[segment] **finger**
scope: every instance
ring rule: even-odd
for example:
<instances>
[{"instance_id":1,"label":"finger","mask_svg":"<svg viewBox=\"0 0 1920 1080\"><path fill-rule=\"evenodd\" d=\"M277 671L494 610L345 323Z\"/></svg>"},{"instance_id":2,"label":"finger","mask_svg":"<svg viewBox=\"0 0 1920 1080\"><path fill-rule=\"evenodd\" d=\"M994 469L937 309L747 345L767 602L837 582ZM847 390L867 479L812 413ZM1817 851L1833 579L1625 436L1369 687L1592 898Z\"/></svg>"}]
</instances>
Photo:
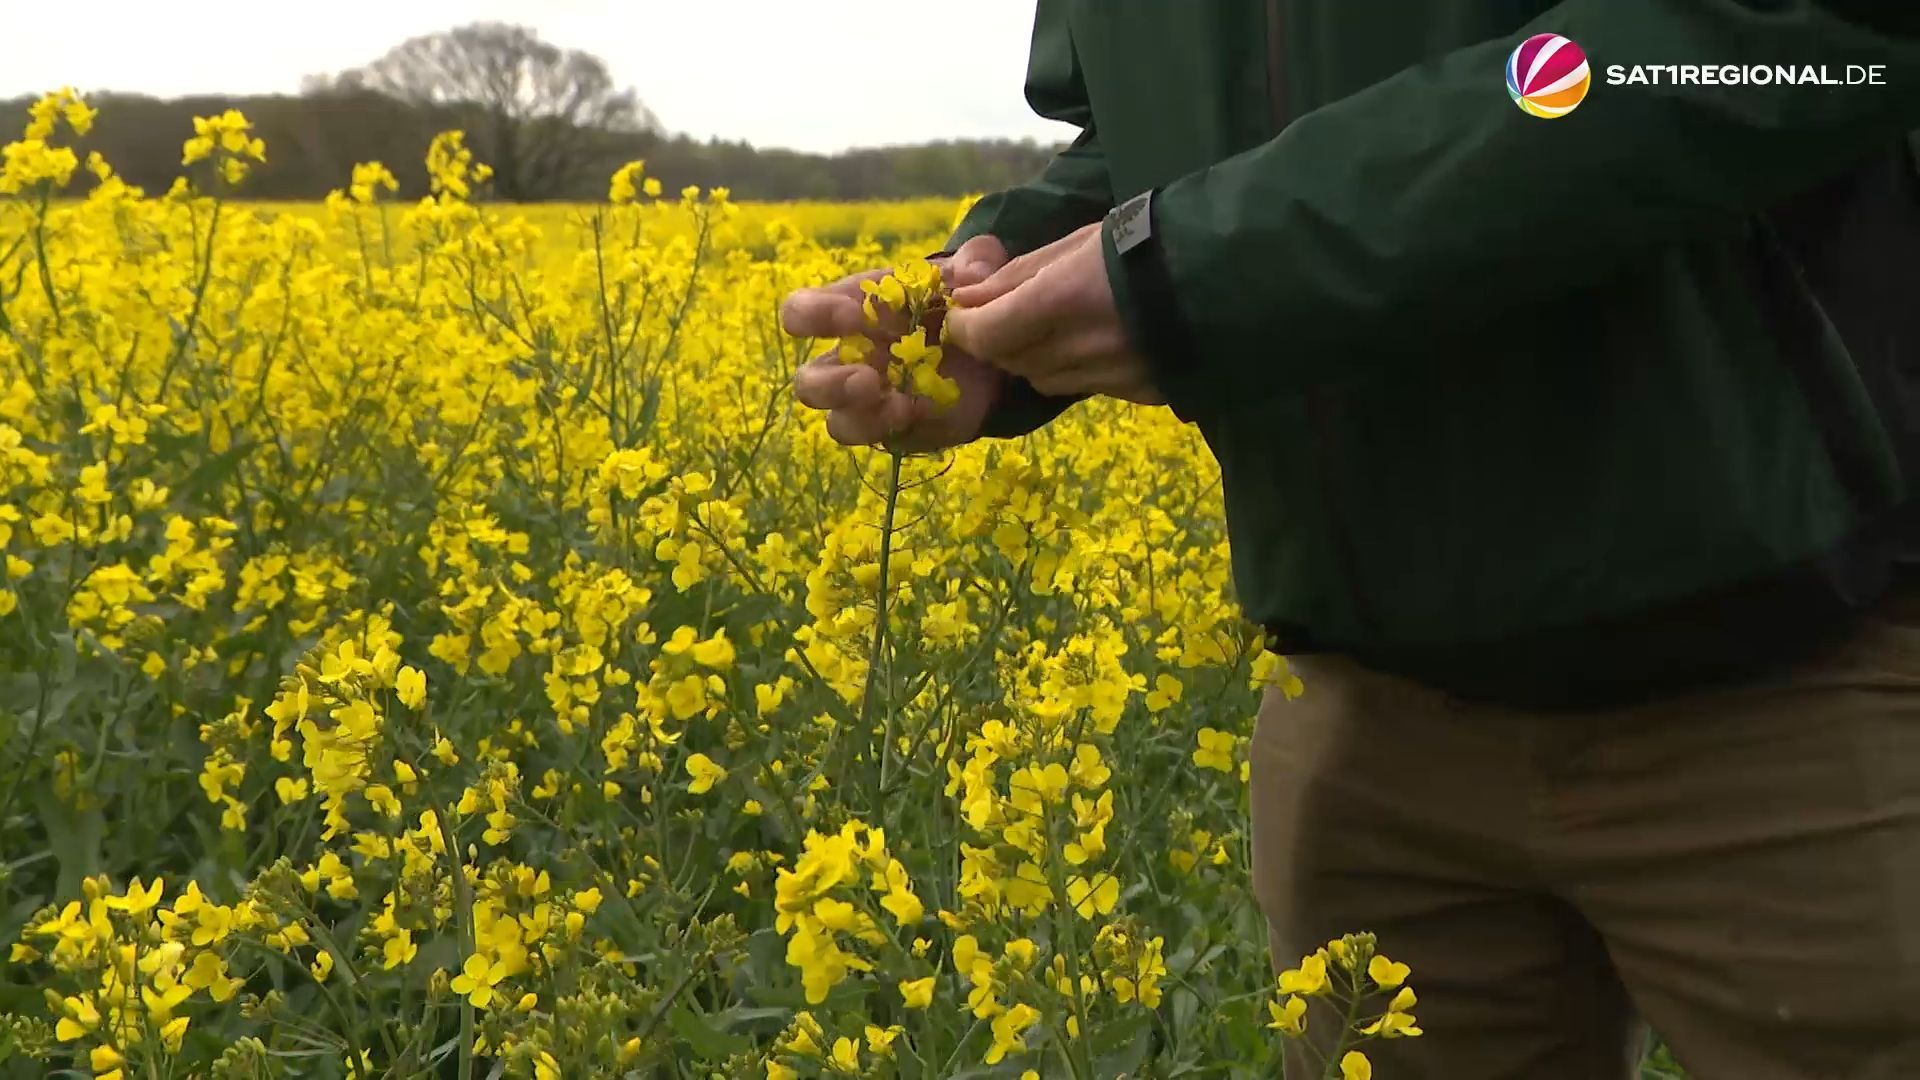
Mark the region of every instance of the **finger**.
<instances>
[{"instance_id":1,"label":"finger","mask_svg":"<svg viewBox=\"0 0 1920 1080\"><path fill-rule=\"evenodd\" d=\"M942 429L938 423L929 424L924 422L935 418L933 403L926 398L912 397L912 421L884 440L883 444L887 449L905 452L921 452L943 448L953 444L952 433Z\"/></svg>"},{"instance_id":2,"label":"finger","mask_svg":"<svg viewBox=\"0 0 1920 1080\"><path fill-rule=\"evenodd\" d=\"M952 300L956 306L975 307L984 305L1037 276L1047 267L1087 243L1089 228L1084 228L1045 246L1011 260L982 282L955 290Z\"/></svg>"},{"instance_id":3,"label":"finger","mask_svg":"<svg viewBox=\"0 0 1920 1080\"><path fill-rule=\"evenodd\" d=\"M874 444L886 436L885 429L867 412L856 413L846 410L837 410L828 414L827 429L829 436L842 445L851 446L866 446Z\"/></svg>"},{"instance_id":4,"label":"finger","mask_svg":"<svg viewBox=\"0 0 1920 1080\"><path fill-rule=\"evenodd\" d=\"M1090 361L1079 370L1084 392L1112 397L1143 405L1164 405L1165 400L1152 378L1150 371L1140 364L1132 362L1117 362L1113 353L1107 352Z\"/></svg>"},{"instance_id":5,"label":"finger","mask_svg":"<svg viewBox=\"0 0 1920 1080\"><path fill-rule=\"evenodd\" d=\"M1055 334L1035 347L993 355L991 362L1000 369L1027 379L1037 390L1049 395L1084 393L1112 393L1113 388L1129 385L1137 379L1137 368L1129 363L1128 344L1124 336L1110 327L1093 326L1070 330L1057 330ZM1051 317L1054 327L1067 326L1056 311Z\"/></svg>"},{"instance_id":6,"label":"finger","mask_svg":"<svg viewBox=\"0 0 1920 1080\"><path fill-rule=\"evenodd\" d=\"M843 386L841 408L856 409L872 408L882 402L891 391L887 384L884 371L869 364L850 365L851 372Z\"/></svg>"},{"instance_id":7,"label":"finger","mask_svg":"<svg viewBox=\"0 0 1920 1080\"><path fill-rule=\"evenodd\" d=\"M956 307L975 308L983 306L1003 296L1038 275L1059 254L1050 246L1018 257L1010 261L982 281L954 289L952 295L952 305Z\"/></svg>"},{"instance_id":8,"label":"finger","mask_svg":"<svg viewBox=\"0 0 1920 1080\"><path fill-rule=\"evenodd\" d=\"M924 414L927 403L916 395L904 392L890 392L882 407L882 420L886 427L888 437L897 436L909 430Z\"/></svg>"},{"instance_id":9,"label":"finger","mask_svg":"<svg viewBox=\"0 0 1920 1080\"><path fill-rule=\"evenodd\" d=\"M977 236L962 244L946 262L945 266L947 282L950 288L961 288L978 284L1006 265L1009 260L1009 254L1000 240L991 236Z\"/></svg>"},{"instance_id":10,"label":"finger","mask_svg":"<svg viewBox=\"0 0 1920 1080\"><path fill-rule=\"evenodd\" d=\"M835 353L828 353L811 361L796 373L794 381L795 396L802 404L815 409L830 410L868 403L878 399L885 388L883 378L869 366L858 364L850 365L841 363Z\"/></svg>"},{"instance_id":11,"label":"finger","mask_svg":"<svg viewBox=\"0 0 1920 1080\"><path fill-rule=\"evenodd\" d=\"M1071 303L1050 301L1043 308L1051 333L1031 346L1004 349L992 357L994 365L1003 369L1060 373L1081 372L1092 375L1129 374L1132 369L1125 367L1131 348L1124 332L1115 327L1085 324L1077 318Z\"/></svg>"},{"instance_id":12,"label":"finger","mask_svg":"<svg viewBox=\"0 0 1920 1080\"><path fill-rule=\"evenodd\" d=\"M814 409L831 409L839 406L844 383L852 370L839 362L830 354L813 359L801 367L794 375L793 384L794 396L801 404Z\"/></svg>"},{"instance_id":13,"label":"finger","mask_svg":"<svg viewBox=\"0 0 1920 1080\"><path fill-rule=\"evenodd\" d=\"M843 337L859 332L865 323L859 299L826 288L795 291L787 297L781 307L782 328L791 336L811 338Z\"/></svg>"},{"instance_id":14,"label":"finger","mask_svg":"<svg viewBox=\"0 0 1920 1080\"><path fill-rule=\"evenodd\" d=\"M913 325L908 310L893 308L876 302L874 306L877 321L872 323L865 321L863 309L859 332L863 332L876 343L875 356L884 360L887 345L911 330Z\"/></svg>"},{"instance_id":15,"label":"finger","mask_svg":"<svg viewBox=\"0 0 1920 1080\"><path fill-rule=\"evenodd\" d=\"M1075 370L1048 372L1029 377L1029 382L1040 394L1051 397L1063 397L1095 393L1092 382L1086 373Z\"/></svg>"},{"instance_id":16,"label":"finger","mask_svg":"<svg viewBox=\"0 0 1920 1080\"><path fill-rule=\"evenodd\" d=\"M1135 371L1117 368L1108 354L1093 354L1054 368L1029 380L1037 391L1048 396L1103 395L1143 405L1165 405L1164 397L1152 383Z\"/></svg>"},{"instance_id":17,"label":"finger","mask_svg":"<svg viewBox=\"0 0 1920 1080\"><path fill-rule=\"evenodd\" d=\"M780 312L783 329L790 335L798 337L842 337L858 332L865 326L860 304L862 295L860 281L878 279L890 271L886 268L879 268L844 278L825 286L795 290L784 299Z\"/></svg>"},{"instance_id":18,"label":"finger","mask_svg":"<svg viewBox=\"0 0 1920 1080\"><path fill-rule=\"evenodd\" d=\"M1056 291L1044 277L1038 277L982 306L958 308L947 313L943 331L946 340L964 351L1008 370L1017 370L1008 363L1003 363L1003 358L1028 359L1021 354L1046 351L1057 330L1057 320L1053 318ZM1052 366L1049 357L1038 357L1040 366Z\"/></svg>"},{"instance_id":19,"label":"finger","mask_svg":"<svg viewBox=\"0 0 1920 1080\"><path fill-rule=\"evenodd\" d=\"M860 446L876 444L910 427L915 417L915 407L912 397L895 391L887 391L876 403L836 410L828 414L827 425L830 436L842 444Z\"/></svg>"}]
</instances>

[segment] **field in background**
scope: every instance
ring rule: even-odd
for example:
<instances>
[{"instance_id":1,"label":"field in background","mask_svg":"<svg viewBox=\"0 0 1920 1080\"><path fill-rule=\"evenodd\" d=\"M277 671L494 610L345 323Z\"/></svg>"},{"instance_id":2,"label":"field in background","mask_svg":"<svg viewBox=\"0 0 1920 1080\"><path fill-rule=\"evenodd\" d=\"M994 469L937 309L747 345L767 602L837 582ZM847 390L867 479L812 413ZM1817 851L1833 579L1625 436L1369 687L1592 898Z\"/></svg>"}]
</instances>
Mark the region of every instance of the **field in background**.
<instances>
[{"instance_id":1,"label":"field in background","mask_svg":"<svg viewBox=\"0 0 1920 1080\"><path fill-rule=\"evenodd\" d=\"M10 156L15 195L0 207L0 943L0 1076L306 1076L1272 1077L1287 1019L1248 884L1244 748L1260 687L1300 688L1232 606L1217 468L1195 433L1159 411L1085 403L1033 438L906 460L837 446L788 389L810 346L781 334L775 310L786 291L938 248L959 208L952 203L738 206L711 193L598 206L477 207L458 196L474 165L456 146L439 148L440 197L412 207L381 204L378 188L324 205L248 204L190 193L141 200L110 182L72 202L18 182L41 158ZM1392 990L1368 984L1365 941L1324 988L1295 970L1310 1026L1343 1024L1342 982L1373 992L1358 1024L1380 1017Z\"/></svg>"},{"instance_id":2,"label":"field in background","mask_svg":"<svg viewBox=\"0 0 1920 1080\"><path fill-rule=\"evenodd\" d=\"M943 197L893 202L793 202L736 204L734 214L714 224L710 245L715 251L745 249L764 259L775 255L776 239L767 228L781 222L821 246L846 249L864 241L907 255L923 255L938 249L968 203ZM606 208L601 204L546 203L496 206L492 209L504 221L523 220L540 232L545 241L533 251L534 258L580 250L589 242L593 216ZM697 220L672 199L635 205L630 212L656 244L675 237L692 240L697 230ZM285 215L312 217L321 211L315 203L246 202L238 204L264 216ZM399 211L389 214L395 242L410 250L411 240L398 225ZM369 235L377 235L376 227L369 223Z\"/></svg>"},{"instance_id":3,"label":"field in background","mask_svg":"<svg viewBox=\"0 0 1920 1080\"><path fill-rule=\"evenodd\" d=\"M0 867L2 1072L249 1076L602 1075L1115 1075L1149 1063L1252 1078L1274 1069L1266 940L1246 890L1242 750L1258 680L1284 677L1233 612L1214 467L1194 432L1155 412L1086 405L1037 438L905 461L894 489L887 454L837 447L788 389L808 350L776 325L785 291L939 247L955 204L740 207L709 194L593 207L481 207L457 198L422 205L255 206L186 194L142 201L108 183L82 201L0 201L0 546Z\"/></svg>"}]
</instances>

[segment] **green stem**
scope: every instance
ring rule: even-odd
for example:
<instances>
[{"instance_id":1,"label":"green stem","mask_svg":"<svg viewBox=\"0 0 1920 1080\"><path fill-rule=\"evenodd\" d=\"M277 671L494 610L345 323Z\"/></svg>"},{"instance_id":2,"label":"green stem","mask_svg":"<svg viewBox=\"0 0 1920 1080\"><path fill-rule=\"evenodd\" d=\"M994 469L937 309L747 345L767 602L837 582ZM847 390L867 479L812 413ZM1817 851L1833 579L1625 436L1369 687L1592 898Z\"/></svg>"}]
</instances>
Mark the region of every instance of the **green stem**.
<instances>
[{"instance_id":1,"label":"green stem","mask_svg":"<svg viewBox=\"0 0 1920 1080\"><path fill-rule=\"evenodd\" d=\"M443 843L447 850L451 868L456 918L461 943L462 959L473 954L475 947L472 920L472 899L459 849L446 812L436 814ZM464 995L460 995L461 1021L458 1074L459 1080L472 1080L473 1071L474 1021L472 1002Z\"/></svg>"},{"instance_id":2,"label":"green stem","mask_svg":"<svg viewBox=\"0 0 1920 1080\"><path fill-rule=\"evenodd\" d=\"M333 955L336 966L343 974L348 992L346 996L356 1025L356 1043L363 1017L360 1006L362 1002L377 1015L379 1011L377 1003L367 994L362 977L353 964L349 952L338 943L320 920L318 913L305 907L306 921L311 925L313 935L320 945ZM382 1020L375 1023L372 1030L379 1038L390 1057L398 1057L398 1050L387 1022Z\"/></svg>"},{"instance_id":3,"label":"green stem","mask_svg":"<svg viewBox=\"0 0 1920 1080\"><path fill-rule=\"evenodd\" d=\"M873 736L873 716L887 644L888 607L890 587L889 574L892 535L901 486L900 481L904 456L902 450L890 450L889 479L880 541L875 626L861 713L861 728L870 740ZM872 809L878 811L892 753L892 740L896 716L889 706L877 752L869 756L878 763L871 802Z\"/></svg>"},{"instance_id":4,"label":"green stem","mask_svg":"<svg viewBox=\"0 0 1920 1080\"><path fill-rule=\"evenodd\" d=\"M183 358L194 337L210 282L215 242L224 204L216 198L213 202L203 261L197 246L194 252L199 271L188 316L183 325L176 330L174 345L163 368L155 400L164 400L175 367Z\"/></svg>"},{"instance_id":5,"label":"green stem","mask_svg":"<svg viewBox=\"0 0 1920 1080\"><path fill-rule=\"evenodd\" d=\"M597 211L592 219L593 245L597 286L597 297L606 349L605 361L608 384L608 411L610 423L625 415L619 411L617 397L623 382L619 368L622 359L614 326L605 269L602 214ZM598 373L590 368L587 380L590 386L598 379Z\"/></svg>"},{"instance_id":6,"label":"green stem","mask_svg":"<svg viewBox=\"0 0 1920 1080\"><path fill-rule=\"evenodd\" d=\"M775 591L761 580L731 549L726 539L695 518L689 518L690 526L713 542L715 548L756 594L775 595ZM795 647L794 658L799 665L825 693L825 706L834 716L835 721L842 726L849 726L856 722L850 711L846 711L843 700L827 679L800 648ZM790 640L797 638L795 629L785 625L779 612L774 610L767 618Z\"/></svg>"},{"instance_id":7,"label":"green stem","mask_svg":"<svg viewBox=\"0 0 1920 1080\"><path fill-rule=\"evenodd\" d=\"M963 1034L950 1055L942 1066L937 1076L951 1076L961 1054L967 1044L985 1021L976 1018L967 1031Z\"/></svg>"},{"instance_id":8,"label":"green stem","mask_svg":"<svg viewBox=\"0 0 1920 1080\"><path fill-rule=\"evenodd\" d=\"M0 799L0 828L6 824L14 800L28 771L35 761L39 741L43 730L50 726L44 721L51 682L46 665L41 663L36 672L38 691L34 725L28 736L23 756L10 777L5 794Z\"/></svg>"},{"instance_id":9,"label":"green stem","mask_svg":"<svg viewBox=\"0 0 1920 1080\"><path fill-rule=\"evenodd\" d=\"M312 982L321 998L333 1013L340 1025L340 1031L324 1033L326 1037L338 1043L345 1055L352 1059L359 1030L328 985L315 977ZM282 953L256 942L244 942L269 955L279 957L292 963L298 968L305 970L290 953ZM341 1031L356 1036L352 1040L342 1036ZM356 1067L353 1075L360 1075Z\"/></svg>"},{"instance_id":10,"label":"green stem","mask_svg":"<svg viewBox=\"0 0 1920 1080\"><path fill-rule=\"evenodd\" d=\"M649 1017L640 1027L634 1038L644 1041L667 1015L672 1007L691 984L696 976L706 969L713 959L714 951L710 945L657 1003Z\"/></svg>"},{"instance_id":11,"label":"green stem","mask_svg":"<svg viewBox=\"0 0 1920 1080\"><path fill-rule=\"evenodd\" d=\"M1322 1080L1338 1080L1340 1061L1349 1045L1348 1041L1353 1032L1363 996L1359 982L1360 971L1356 970L1348 973L1350 998L1338 1040L1327 1056L1323 1065Z\"/></svg>"},{"instance_id":12,"label":"green stem","mask_svg":"<svg viewBox=\"0 0 1920 1080\"><path fill-rule=\"evenodd\" d=\"M1093 1066L1088 1054L1086 1039L1090 1035L1081 988L1082 971L1077 940L1079 913L1067 893L1065 875L1059 859L1060 844L1055 843L1055 826L1058 816L1049 808L1046 815L1049 884L1065 911L1056 925L1066 959L1071 989L1070 1000L1078 1034L1068 1045L1071 1060L1075 1061L1074 1076L1093 1076ZM1091 888L1085 903L1093 904ZM1090 883L1100 880L1097 871L1096 876L1089 878Z\"/></svg>"},{"instance_id":13,"label":"green stem","mask_svg":"<svg viewBox=\"0 0 1920 1080\"><path fill-rule=\"evenodd\" d=\"M1073 1080L1081 1080L1082 1074L1078 1060L1074 1052L1074 1046L1062 1028L1050 1024L1046 1026L1055 1039L1061 1058Z\"/></svg>"},{"instance_id":14,"label":"green stem","mask_svg":"<svg viewBox=\"0 0 1920 1080\"><path fill-rule=\"evenodd\" d=\"M38 276L47 300L56 332L63 330L63 317L57 293L54 286L46 243L46 219L51 204L52 184L47 182L43 187L39 208L34 220L34 227L32 236Z\"/></svg>"},{"instance_id":15,"label":"green stem","mask_svg":"<svg viewBox=\"0 0 1920 1080\"><path fill-rule=\"evenodd\" d=\"M928 712L929 720L916 732L902 758L902 769L909 769L926 737L936 726L945 730L948 726L939 719L945 714L956 689L988 655L999 639L1000 631L1015 604L1015 590L1026 581L1028 563L1023 561L997 610L994 618L970 657L960 665L952 679L942 689L940 698ZM930 774L937 779L946 775L945 768L953 753L957 731L946 731L940 759ZM920 690L933 677L930 673L913 691L903 695L903 699L910 702L918 699ZM894 787L884 787L882 798L891 798L896 792ZM902 787L913 778L909 770L897 784Z\"/></svg>"}]
</instances>

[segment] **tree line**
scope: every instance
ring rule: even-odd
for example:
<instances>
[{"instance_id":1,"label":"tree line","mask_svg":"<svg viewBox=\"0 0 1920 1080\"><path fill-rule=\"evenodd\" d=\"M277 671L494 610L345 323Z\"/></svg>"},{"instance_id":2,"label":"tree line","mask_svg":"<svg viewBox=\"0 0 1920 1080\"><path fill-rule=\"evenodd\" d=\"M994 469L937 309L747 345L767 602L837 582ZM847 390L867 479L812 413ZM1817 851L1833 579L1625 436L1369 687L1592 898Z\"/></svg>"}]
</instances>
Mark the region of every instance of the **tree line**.
<instances>
[{"instance_id":1,"label":"tree line","mask_svg":"<svg viewBox=\"0 0 1920 1080\"><path fill-rule=\"evenodd\" d=\"M621 163L640 158L671 192L686 184L728 186L740 200L871 199L958 195L1008 186L1036 175L1057 148L1030 140L955 140L817 154L666 133L630 89L619 88L598 56L549 44L525 27L480 23L407 40L367 66L307 79L298 95L197 96L167 99L115 92L88 95L101 114L82 148L99 151L127 181L159 194L181 173L181 142L191 134L193 117L242 110L268 145L268 159L248 180L246 194L261 199L307 200L345 186L354 163L380 160L400 179L402 197L414 198L426 192L425 150L434 133L451 128L463 129L478 158L495 167L494 196L515 201L604 199L608 177ZM0 102L1 130L20 130L30 98Z\"/></svg>"}]
</instances>

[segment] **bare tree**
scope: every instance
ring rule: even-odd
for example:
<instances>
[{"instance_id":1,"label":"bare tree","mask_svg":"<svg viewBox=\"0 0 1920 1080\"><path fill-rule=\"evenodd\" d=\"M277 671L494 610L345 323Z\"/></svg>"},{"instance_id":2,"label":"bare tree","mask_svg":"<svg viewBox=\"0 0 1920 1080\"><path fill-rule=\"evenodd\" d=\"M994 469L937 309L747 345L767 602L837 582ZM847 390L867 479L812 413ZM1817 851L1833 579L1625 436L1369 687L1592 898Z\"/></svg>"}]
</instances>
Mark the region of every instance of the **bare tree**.
<instances>
[{"instance_id":1,"label":"bare tree","mask_svg":"<svg viewBox=\"0 0 1920 1080\"><path fill-rule=\"evenodd\" d=\"M549 45L528 27L485 22L409 39L369 65L340 74L326 86L309 79L308 91L372 90L411 103L427 115L454 116L466 129L470 146L495 169L495 190L507 199L537 199L559 195L584 172L601 167L607 136L657 130L657 123L629 89L617 89L604 61L590 53Z\"/></svg>"}]
</instances>

